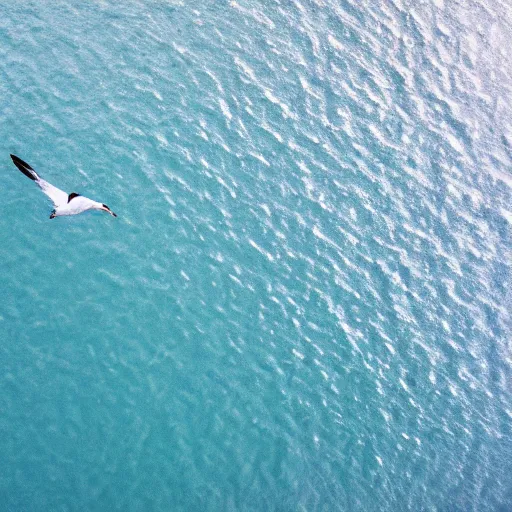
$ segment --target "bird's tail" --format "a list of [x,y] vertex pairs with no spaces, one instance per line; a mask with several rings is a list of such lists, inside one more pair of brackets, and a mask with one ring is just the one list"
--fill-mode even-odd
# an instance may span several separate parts
[[29,164],[28,164],[15,155],[11,154],[11,159],[12,157],[13,162],[20,171],[25,175],[32,180],[36,181],[40,178],[39,177]]

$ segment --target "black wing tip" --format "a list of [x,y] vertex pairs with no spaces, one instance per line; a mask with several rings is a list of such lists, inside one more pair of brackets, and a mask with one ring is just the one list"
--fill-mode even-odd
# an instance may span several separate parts
[[38,180],[37,179],[37,175],[30,165],[25,162],[15,155],[11,154],[10,153],[11,158],[18,169],[29,178],[34,181]]
[[10,154],[11,157],[13,161],[16,165],[20,164],[24,167],[30,170],[34,170],[31,166],[20,158],[13,154]]

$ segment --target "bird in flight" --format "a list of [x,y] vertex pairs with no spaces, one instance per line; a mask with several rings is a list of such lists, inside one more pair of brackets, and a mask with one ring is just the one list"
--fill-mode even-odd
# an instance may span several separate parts
[[107,205],[92,200],[74,192],[68,194],[42,179],[34,170],[31,166],[16,156],[11,154],[11,158],[18,169],[26,176],[35,182],[47,196],[51,199],[55,206],[50,216],[50,220],[58,216],[75,215],[93,209],[106,211],[114,217],[118,217]]

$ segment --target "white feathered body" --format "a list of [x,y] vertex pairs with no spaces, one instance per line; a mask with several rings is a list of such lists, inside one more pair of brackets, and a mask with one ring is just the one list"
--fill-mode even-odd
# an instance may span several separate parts
[[67,203],[62,205],[56,206],[54,214],[56,216],[76,215],[91,209],[96,209],[100,210],[104,209],[103,204],[92,200],[86,197],[82,196],[76,196]]

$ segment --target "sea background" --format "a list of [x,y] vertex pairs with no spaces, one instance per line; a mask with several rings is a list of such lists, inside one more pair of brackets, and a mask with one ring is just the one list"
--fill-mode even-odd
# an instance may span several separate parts
[[[512,511],[512,347],[511,336],[512,170],[512,7],[508,1],[306,0],[18,2],[0,1],[0,509],[4,511],[273,511]],[[18,155],[55,186],[105,202],[119,215],[117,219],[100,212],[49,220],[52,205],[11,163],[9,152]]]

